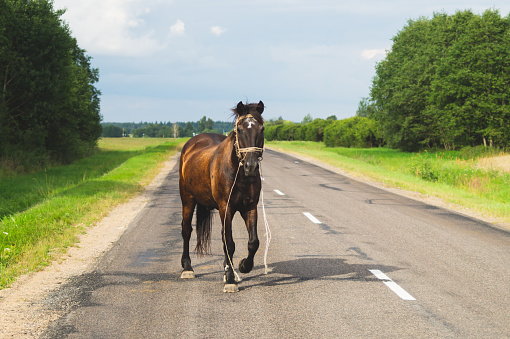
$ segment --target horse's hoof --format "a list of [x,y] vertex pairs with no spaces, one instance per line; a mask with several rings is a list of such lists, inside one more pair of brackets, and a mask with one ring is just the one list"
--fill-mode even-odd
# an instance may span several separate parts
[[251,271],[253,267],[253,263],[252,261],[251,265],[247,265],[247,261],[246,258],[244,259],[242,259],[239,264],[239,271],[244,274],[247,273],[251,272]]
[[223,292],[226,293],[234,293],[239,292],[239,289],[237,284],[225,284],[224,287]]
[[[235,279],[236,283],[238,283],[242,281],[242,278],[240,277],[236,274],[235,275]],[[226,275],[223,275],[223,282],[225,283],[227,282],[227,278]]]
[[194,273],[194,271],[183,271],[181,274],[181,279],[193,279],[195,278]]

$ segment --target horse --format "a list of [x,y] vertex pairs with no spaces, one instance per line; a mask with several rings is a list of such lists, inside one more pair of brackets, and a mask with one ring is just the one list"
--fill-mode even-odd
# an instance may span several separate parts
[[232,111],[236,119],[233,131],[227,136],[211,133],[200,134],[190,139],[182,148],[179,169],[179,187],[182,206],[182,227],[183,251],[181,261],[182,269],[181,278],[190,279],[195,278],[189,252],[189,244],[192,232],[192,217],[196,207],[196,224],[197,244],[195,250],[199,255],[210,252],[211,217],[214,210],[219,210],[222,227],[221,231],[224,255],[224,292],[238,292],[239,279],[233,267],[233,260],[235,245],[232,234],[232,219],[238,211],[244,220],[249,236],[247,257],[241,260],[238,267],[241,273],[249,273],[254,265],[254,257],[259,247],[259,241],[257,233],[257,208],[261,188],[260,163],[262,159],[264,143],[264,121],[262,117],[264,105],[261,100],[259,103],[244,104],[240,101]]

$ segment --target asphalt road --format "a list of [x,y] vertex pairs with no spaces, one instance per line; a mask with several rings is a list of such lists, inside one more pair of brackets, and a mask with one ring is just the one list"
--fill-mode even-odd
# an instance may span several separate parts
[[[52,295],[66,314],[53,323],[44,337],[55,338],[369,338],[510,338],[510,234],[478,220],[413,200],[355,181],[287,155],[266,150],[262,164],[264,202],[272,236],[268,259],[270,274],[264,275],[263,256],[265,241],[261,204],[259,204],[259,233],[261,244],[253,272],[241,276],[240,293],[222,293],[222,253],[219,215],[215,216],[212,239],[212,254],[204,257],[191,256],[197,278],[193,280],[180,280],[180,258],[182,247],[180,232],[181,213],[178,186],[178,165],[174,168],[148,205],[136,218],[116,245],[102,260],[94,272],[76,277]],[[234,235],[237,251],[234,259],[236,263],[247,254],[247,232],[238,214],[234,220]]]

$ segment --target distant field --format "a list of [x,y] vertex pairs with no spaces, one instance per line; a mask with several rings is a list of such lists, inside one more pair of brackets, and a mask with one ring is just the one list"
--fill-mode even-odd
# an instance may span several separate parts
[[[170,141],[171,142],[176,139],[154,138],[100,138],[98,144],[99,148],[104,151],[109,150],[117,150],[136,151],[143,150],[148,147],[160,145]],[[178,139],[182,141],[183,140],[188,140],[186,139]]]
[[106,138],[99,141],[100,152],[92,156],[69,165],[50,168],[36,173],[5,178],[1,178],[0,187],[0,288],[6,287],[19,275],[45,266],[76,241],[76,236],[88,226],[100,220],[102,216],[115,206],[125,201],[141,191],[157,174],[162,164],[173,154],[177,152],[187,139],[152,139]]
[[447,202],[463,206],[478,212],[488,217],[498,218],[506,223],[510,223],[510,155],[499,151],[487,150],[482,147],[465,149],[461,151],[445,151],[410,153],[384,148],[361,149],[351,148],[327,148],[322,143],[297,141],[293,142],[266,142],[267,147],[298,153],[315,158],[331,165],[336,166],[354,174],[364,176],[383,183],[389,186],[401,188],[441,198]]

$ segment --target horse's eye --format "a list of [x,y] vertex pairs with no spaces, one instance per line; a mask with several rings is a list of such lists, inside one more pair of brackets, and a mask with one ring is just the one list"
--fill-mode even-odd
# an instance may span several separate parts
[[262,125],[261,131],[264,131],[265,129],[264,125],[263,127]]

